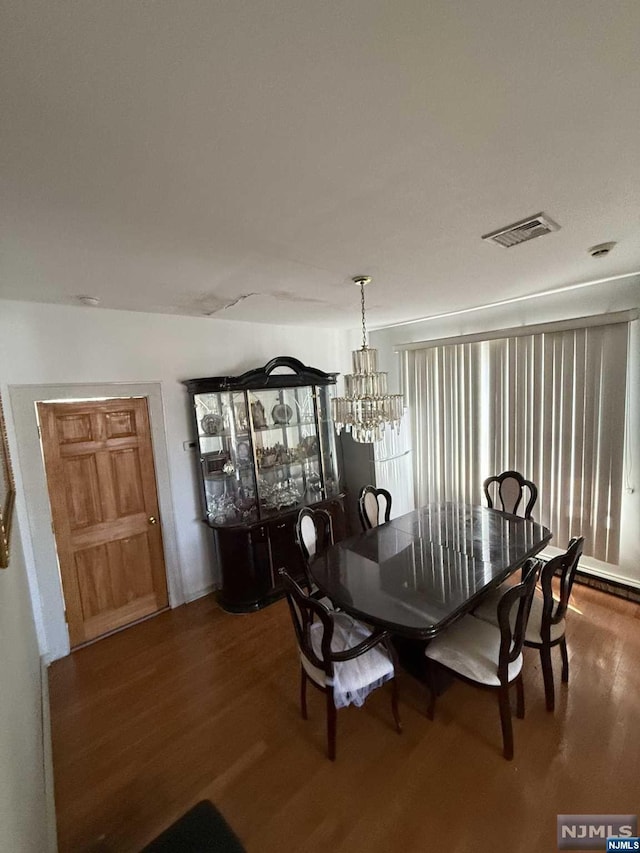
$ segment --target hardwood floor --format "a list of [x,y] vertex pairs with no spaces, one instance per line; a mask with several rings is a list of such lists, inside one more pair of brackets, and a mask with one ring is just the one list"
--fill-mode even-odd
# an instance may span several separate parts
[[553,656],[557,693],[555,714],[546,712],[539,655],[525,649],[526,720],[514,720],[515,759],[504,761],[496,697],[458,682],[439,699],[433,723],[426,718],[426,690],[408,675],[400,674],[402,735],[395,733],[387,686],[372,694],[363,708],[338,711],[337,762],[326,759],[324,696],[309,690],[309,721],[302,721],[298,707],[299,673],[292,626],[284,601],[245,617],[223,613],[211,596],[162,615],[75,652],[49,668],[59,851],[137,851],[200,799],[212,799],[251,853],[321,851],[381,853],[446,850],[455,853],[548,853],[555,850],[557,813],[637,813],[640,800],[640,606],[576,585],[569,617],[570,684],[560,685],[560,656]]

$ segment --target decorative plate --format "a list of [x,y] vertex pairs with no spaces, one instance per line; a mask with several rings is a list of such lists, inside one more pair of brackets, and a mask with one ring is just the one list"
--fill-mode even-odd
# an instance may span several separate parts
[[248,442],[244,441],[239,441],[237,445],[236,455],[237,453],[237,459],[241,461],[245,461],[249,459],[250,455],[250,447]]
[[289,423],[293,414],[292,408],[286,404],[276,404],[271,412],[274,423],[281,425],[285,425]]
[[222,416],[218,414],[208,414],[202,417],[200,424],[202,430],[205,435],[213,436],[218,435],[223,432],[224,426],[224,421]]

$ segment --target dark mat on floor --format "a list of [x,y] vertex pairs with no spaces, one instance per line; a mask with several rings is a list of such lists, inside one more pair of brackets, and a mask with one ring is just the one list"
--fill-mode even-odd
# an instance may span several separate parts
[[140,853],[245,853],[245,849],[233,831],[222,816],[210,801],[201,801],[167,829],[146,847]]

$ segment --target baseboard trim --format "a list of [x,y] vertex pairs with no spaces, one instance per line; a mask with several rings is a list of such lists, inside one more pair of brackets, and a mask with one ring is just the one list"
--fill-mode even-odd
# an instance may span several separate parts
[[636,603],[640,603],[640,589],[624,583],[600,577],[578,570],[575,576],[575,582],[616,596]]
[[48,672],[49,663],[46,656],[42,656],[40,660],[41,684],[42,734],[46,815],[47,837],[47,848],[50,853],[57,853],[58,849],[57,840],[57,834],[54,779],[52,752],[51,725]]
[[219,587],[212,583],[207,585],[199,590],[186,593],[185,596],[185,603],[190,603],[199,599],[213,592],[217,591]]

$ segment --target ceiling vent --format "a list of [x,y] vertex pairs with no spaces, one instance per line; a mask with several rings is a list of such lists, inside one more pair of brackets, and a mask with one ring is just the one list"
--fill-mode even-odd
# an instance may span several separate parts
[[490,233],[482,236],[483,240],[508,248],[531,239],[559,230],[560,226],[544,214],[540,213],[528,218]]

